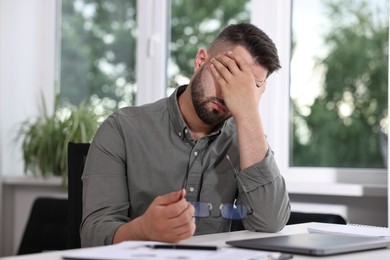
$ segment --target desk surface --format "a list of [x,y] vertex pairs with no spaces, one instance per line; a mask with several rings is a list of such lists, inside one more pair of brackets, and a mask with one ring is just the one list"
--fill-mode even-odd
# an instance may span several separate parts
[[[195,236],[181,242],[182,244],[214,245],[222,247],[226,247],[225,241],[231,240],[246,239],[275,236],[280,235],[294,234],[307,233],[307,227],[328,225],[330,224],[318,223],[306,223],[304,224],[290,225],[286,226],[283,230],[277,233],[265,233],[245,231],[241,231],[225,233],[207,235]],[[383,249],[353,253],[326,257],[326,259],[343,260],[351,259],[356,260],[379,259],[387,259],[390,255],[390,248]],[[13,256],[1,258],[3,260],[62,260],[63,251],[55,251],[51,252],[47,252],[38,254],[34,254],[18,256]],[[314,257],[295,255],[293,260],[306,259],[314,259],[325,258],[323,257]],[[65,251],[68,252],[84,249],[74,249],[72,250]]]

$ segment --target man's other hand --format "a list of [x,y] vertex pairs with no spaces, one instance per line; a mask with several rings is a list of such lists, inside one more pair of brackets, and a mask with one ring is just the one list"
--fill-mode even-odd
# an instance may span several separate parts
[[191,237],[195,231],[194,207],[185,199],[185,190],[183,189],[179,191],[156,197],[142,217],[140,219],[141,229],[148,240],[170,242],[178,242],[181,240]]

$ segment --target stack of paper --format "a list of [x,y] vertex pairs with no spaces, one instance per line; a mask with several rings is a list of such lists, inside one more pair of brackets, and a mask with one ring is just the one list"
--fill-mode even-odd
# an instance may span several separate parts
[[210,260],[217,259],[230,260],[271,259],[279,259],[281,253],[260,251],[249,250],[233,248],[220,248],[216,250],[194,250],[172,249],[155,249],[150,247],[157,244],[156,242],[134,241],[127,241],[119,244],[92,248],[87,248],[79,250],[74,250],[67,252],[65,251],[63,255],[63,259],[82,260],[103,260],[107,259],[114,260],[131,260],[135,259],[150,260],[174,259],[199,260]]

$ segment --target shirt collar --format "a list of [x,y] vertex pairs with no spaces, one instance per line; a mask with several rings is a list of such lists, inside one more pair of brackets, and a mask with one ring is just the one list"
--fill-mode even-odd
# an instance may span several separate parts
[[[174,91],[168,99],[168,109],[170,117],[170,119],[174,128],[176,134],[183,139],[186,137],[186,129],[188,128],[181,114],[178,103],[178,98],[184,91],[188,85],[181,85]],[[223,122],[215,131],[208,135],[209,136],[216,136],[220,134],[221,132],[222,127],[226,124],[226,120],[224,124]]]
[[185,133],[184,131],[187,127],[181,114],[178,103],[178,97],[183,93],[187,86],[188,85],[182,85],[177,88],[171,95],[168,99],[168,109],[170,117],[171,122],[174,128],[175,132],[179,137],[183,138],[185,137]]

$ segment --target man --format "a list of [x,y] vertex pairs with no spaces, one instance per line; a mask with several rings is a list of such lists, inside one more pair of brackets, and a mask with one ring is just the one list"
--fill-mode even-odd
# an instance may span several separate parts
[[179,87],[171,96],[145,106],[124,108],[111,115],[100,127],[90,147],[83,176],[83,219],[81,227],[82,246],[94,246],[121,242],[127,240],[149,240],[177,242],[195,235],[230,231],[231,221],[224,210],[235,203],[246,229],[255,231],[276,232],[283,228],[289,218],[290,205],[283,178],[280,174],[270,148],[267,143],[260,116],[259,103],[266,86],[266,80],[272,73],[280,68],[276,47],[266,34],[252,24],[239,24],[226,27],[208,50],[202,49],[197,53],[194,64],[194,75],[188,85]]

